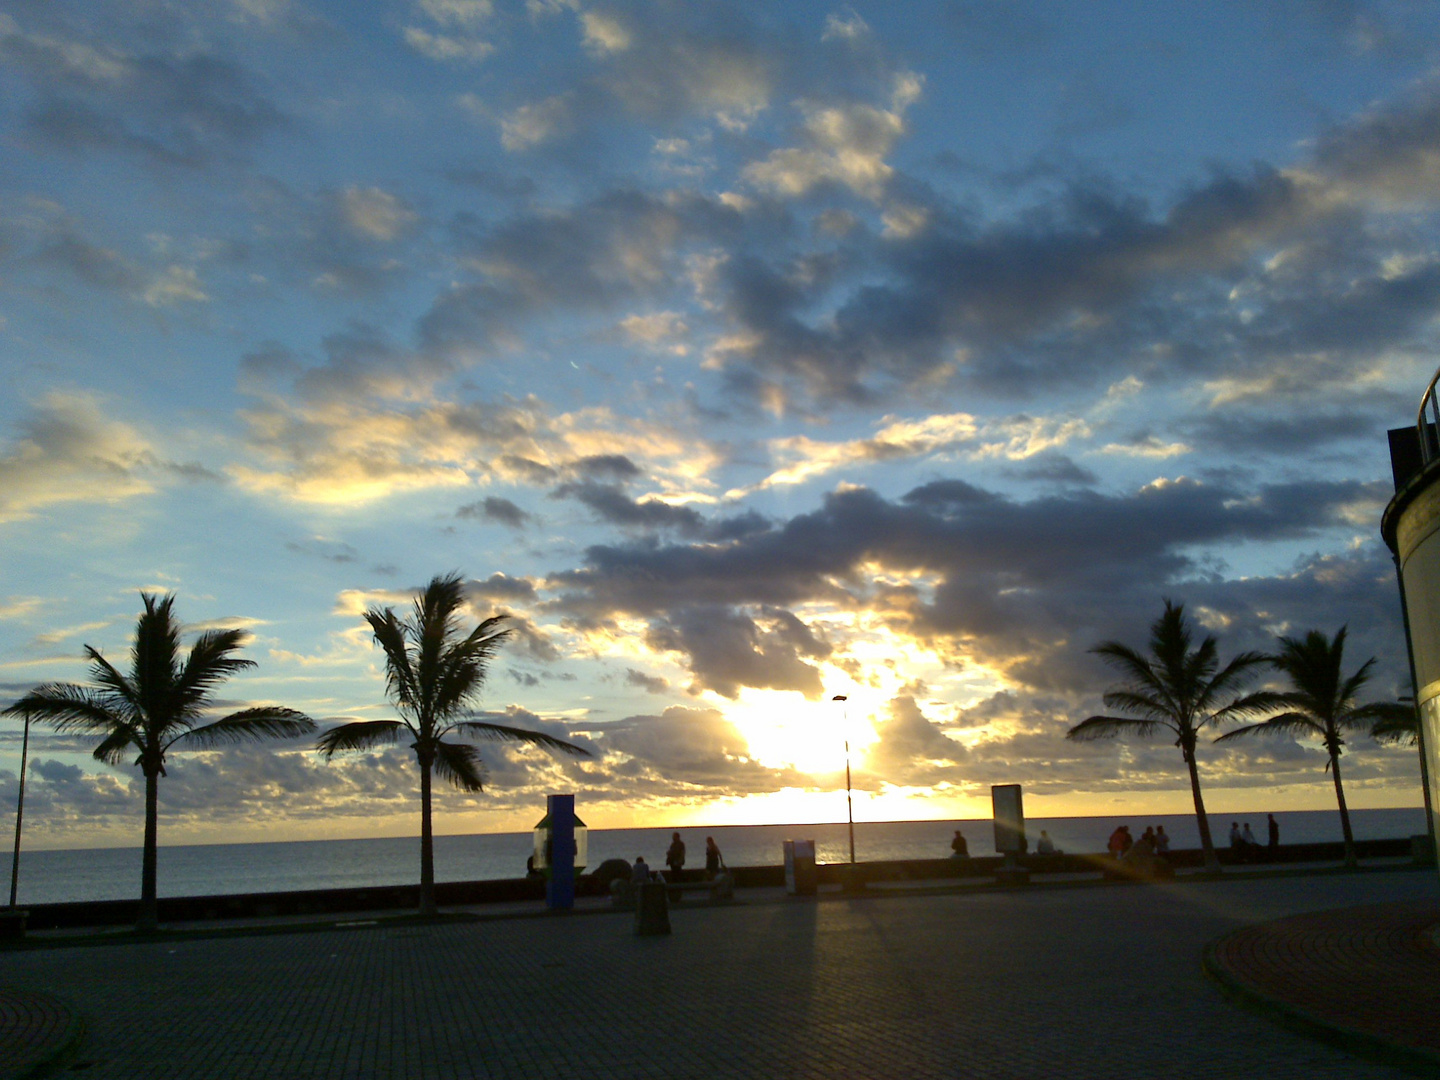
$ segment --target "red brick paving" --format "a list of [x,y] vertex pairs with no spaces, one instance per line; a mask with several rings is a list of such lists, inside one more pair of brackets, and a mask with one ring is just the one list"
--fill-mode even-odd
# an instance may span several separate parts
[[43,994],[0,987],[0,1077],[18,1076],[60,1054],[78,1033],[78,1019],[68,1007],[55,999]]
[[1440,953],[1428,932],[1440,922],[1440,905],[1428,900],[1369,905],[1300,915],[1252,926],[1228,935],[1209,950],[1209,963],[1250,993],[1329,1028],[1359,1034],[1440,1057]]

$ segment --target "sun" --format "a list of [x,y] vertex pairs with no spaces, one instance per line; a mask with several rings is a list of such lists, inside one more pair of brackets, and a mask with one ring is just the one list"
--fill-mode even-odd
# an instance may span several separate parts
[[846,694],[847,701],[832,701],[833,695],[813,702],[797,692],[748,689],[743,689],[736,701],[723,704],[724,713],[746,739],[751,758],[770,769],[790,767],[816,777],[843,773],[845,766],[845,745],[848,737],[852,765],[877,738],[870,716],[879,702],[870,701],[873,691],[867,694]]

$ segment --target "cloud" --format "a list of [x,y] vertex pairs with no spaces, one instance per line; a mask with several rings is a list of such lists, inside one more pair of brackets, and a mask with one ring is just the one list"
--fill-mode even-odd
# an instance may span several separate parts
[[360,188],[351,186],[339,193],[340,210],[346,224],[359,235],[376,241],[391,242],[407,233],[417,220],[417,215],[394,195],[376,187]]
[[20,424],[20,438],[0,453],[0,522],[28,519],[49,507],[68,502],[114,502],[154,492],[153,467],[159,462],[150,444],[131,426],[108,418],[93,397],[55,392],[47,396]]
[[462,505],[455,511],[458,518],[480,519],[504,525],[511,528],[521,529],[535,520],[533,515],[523,510],[513,502],[507,499],[491,496],[478,501]]
[[84,30],[58,29],[49,33],[27,31],[12,15],[0,18],[0,56],[28,80],[31,93],[24,100],[27,130],[34,138],[69,151],[117,150],[135,154],[150,162],[169,166],[202,167],[237,155],[286,123],[286,116],[257,88],[251,74],[227,59],[188,47],[134,54],[112,44],[96,46],[83,38]]
[[866,104],[828,105],[802,101],[799,106],[804,118],[805,146],[773,150],[763,161],[751,163],[742,172],[744,179],[755,187],[787,197],[803,196],[819,184],[830,183],[839,184],[865,199],[878,200],[883,196],[894,169],[884,161],[905,131],[904,111],[919,95],[920,79],[911,73],[897,77],[890,109]]
[[[594,627],[618,618],[644,619],[649,648],[683,657],[698,688],[733,697],[744,686],[821,692],[815,661],[831,656],[833,644],[799,637],[797,609],[871,614],[888,632],[956,663],[982,663],[1018,686],[1071,690],[1093,682],[1096,668],[1082,650],[1090,643],[1149,623],[1158,596],[1201,587],[1208,569],[1195,552],[1245,541],[1292,541],[1350,530],[1351,506],[1370,497],[1379,485],[1318,481],[1272,484],[1250,489],[1180,478],[1115,496],[1070,488],[1021,503],[956,479],[928,483],[893,503],[866,489],[849,487],[825,496],[822,508],[723,544],[599,545],[587,549],[585,565],[548,578],[549,608]],[[1393,604],[1393,584],[1372,586],[1371,603]],[[1259,578],[1235,589],[1257,594]]]

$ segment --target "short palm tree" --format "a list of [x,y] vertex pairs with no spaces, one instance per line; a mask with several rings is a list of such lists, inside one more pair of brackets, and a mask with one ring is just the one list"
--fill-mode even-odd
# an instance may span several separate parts
[[446,741],[451,734],[490,740],[528,743],[570,754],[589,756],[586,749],[540,732],[470,719],[472,708],[482,689],[489,662],[508,635],[505,615],[491,616],[465,634],[458,618],[464,603],[463,580],[458,573],[435,577],[415,601],[411,618],[403,621],[389,608],[367,610],[364,616],[385,654],[388,696],[400,719],[352,722],[326,731],[316,745],[327,759],[336,753],[395,743],[407,732],[421,771],[421,915],[435,914],[431,789],[432,770],[463,791],[482,792],[486,773],[478,748],[467,742]]
[[1357,706],[1356,697],[1369,680],[1373,657],[1347,678],[1343,672],[1343,653],[1347,630],[1343,625],[1332,640],[1319,630],[1311,630],[1302,638],[1279,637],[1280,650],[1270,662],[1288,678],[1293,689],[1280,695],[1277,704],[1287,710],[1258,723],[1239,728],[1220,737],[1219,741],[1260,734],[1319,738],[1329,755],[1327,768],[1331,771],[1341,818],[1346,866],[1357,866],[1353,835],[1343,789],[1339,759],[1345,743],[1343,732],[1356,730],[1371,731],[1378,721],[1397,725],[1414,718],[1414,706],[1395,702],[1377,702]]
[[315,723],[301,711],[275,706],[254,707],[202,724],[211,706],[211,693],[228,677],[255,664],[235,655],[247,636],[241,629],[202,632],[183,661],[179,654],[181,627],[173,615],[174,597],[141,594],[145,609],[137,621],[129,675],[118,670],[96,649],[87,645],[92,686],[52,682],[38,686],[4,711],[8,714],[26,713],[61,732],[102,736],[92,755],[108,765],[120,765],[132,750],[145,779],[145,818],[140,911],[136,928],[151,931],[157,926],[157,812],[159,776],[165,775],[166,754],[172,749],[205,749],[221,744],[305,735],[315,731]]
[[1164,613],[1151,625],[1149,657],[1121,643],[1109,640],[1091,650],[1124,676],[1124,680],[1104,695],[1104,704],[1131,716],[1100,715],[1090,717],[1067,731],[1067,738],[1083,741],[1127,735],[1145,738],[1167,731],[1173,733],[1187,765],[1207,871],[1220,871],[1203,802],[1196,759],[1196,744],[1203,729],[1254,715],[1273,707],[1275,695],[1264,691],[1240,696],[1239,690],[1268,659],[1259,652],[1243,652],[1221,668],[1214,636],[1208,636],[1192,650],[1192,634],[1184,616],[1183,605],[1166,600]]

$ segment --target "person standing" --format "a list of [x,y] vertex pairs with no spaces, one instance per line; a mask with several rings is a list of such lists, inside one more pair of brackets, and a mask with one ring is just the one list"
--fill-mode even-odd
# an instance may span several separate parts
[[1168,854],[1170,849],[1170,843],[1168,835],[1165,830],[1163,825],[1158,825],[1156,829],[1154,840],[1155,840],[1155,849],[1157,854]]
[[674,832],[672,840],[666,855],[666,864],[670,871],[672,882],[679,882],[686,857],[686,848],[678,832]]
[[705,870],[707,880],[713,880],[723,867],[723,858],[717,844],[712,837],[706,837]]
[[1275,817],[1272,813],[1267,815],[1268,842],[1267,844],[1269,857],[1272,861],[1276,854],[1279,842],[1279,826]]
[[1127,837],[1125,826],[1121,825],[1112,832],[1107,843],[1107,849],[1113,858],[1119,860],[1127,846],[1126,841]]

